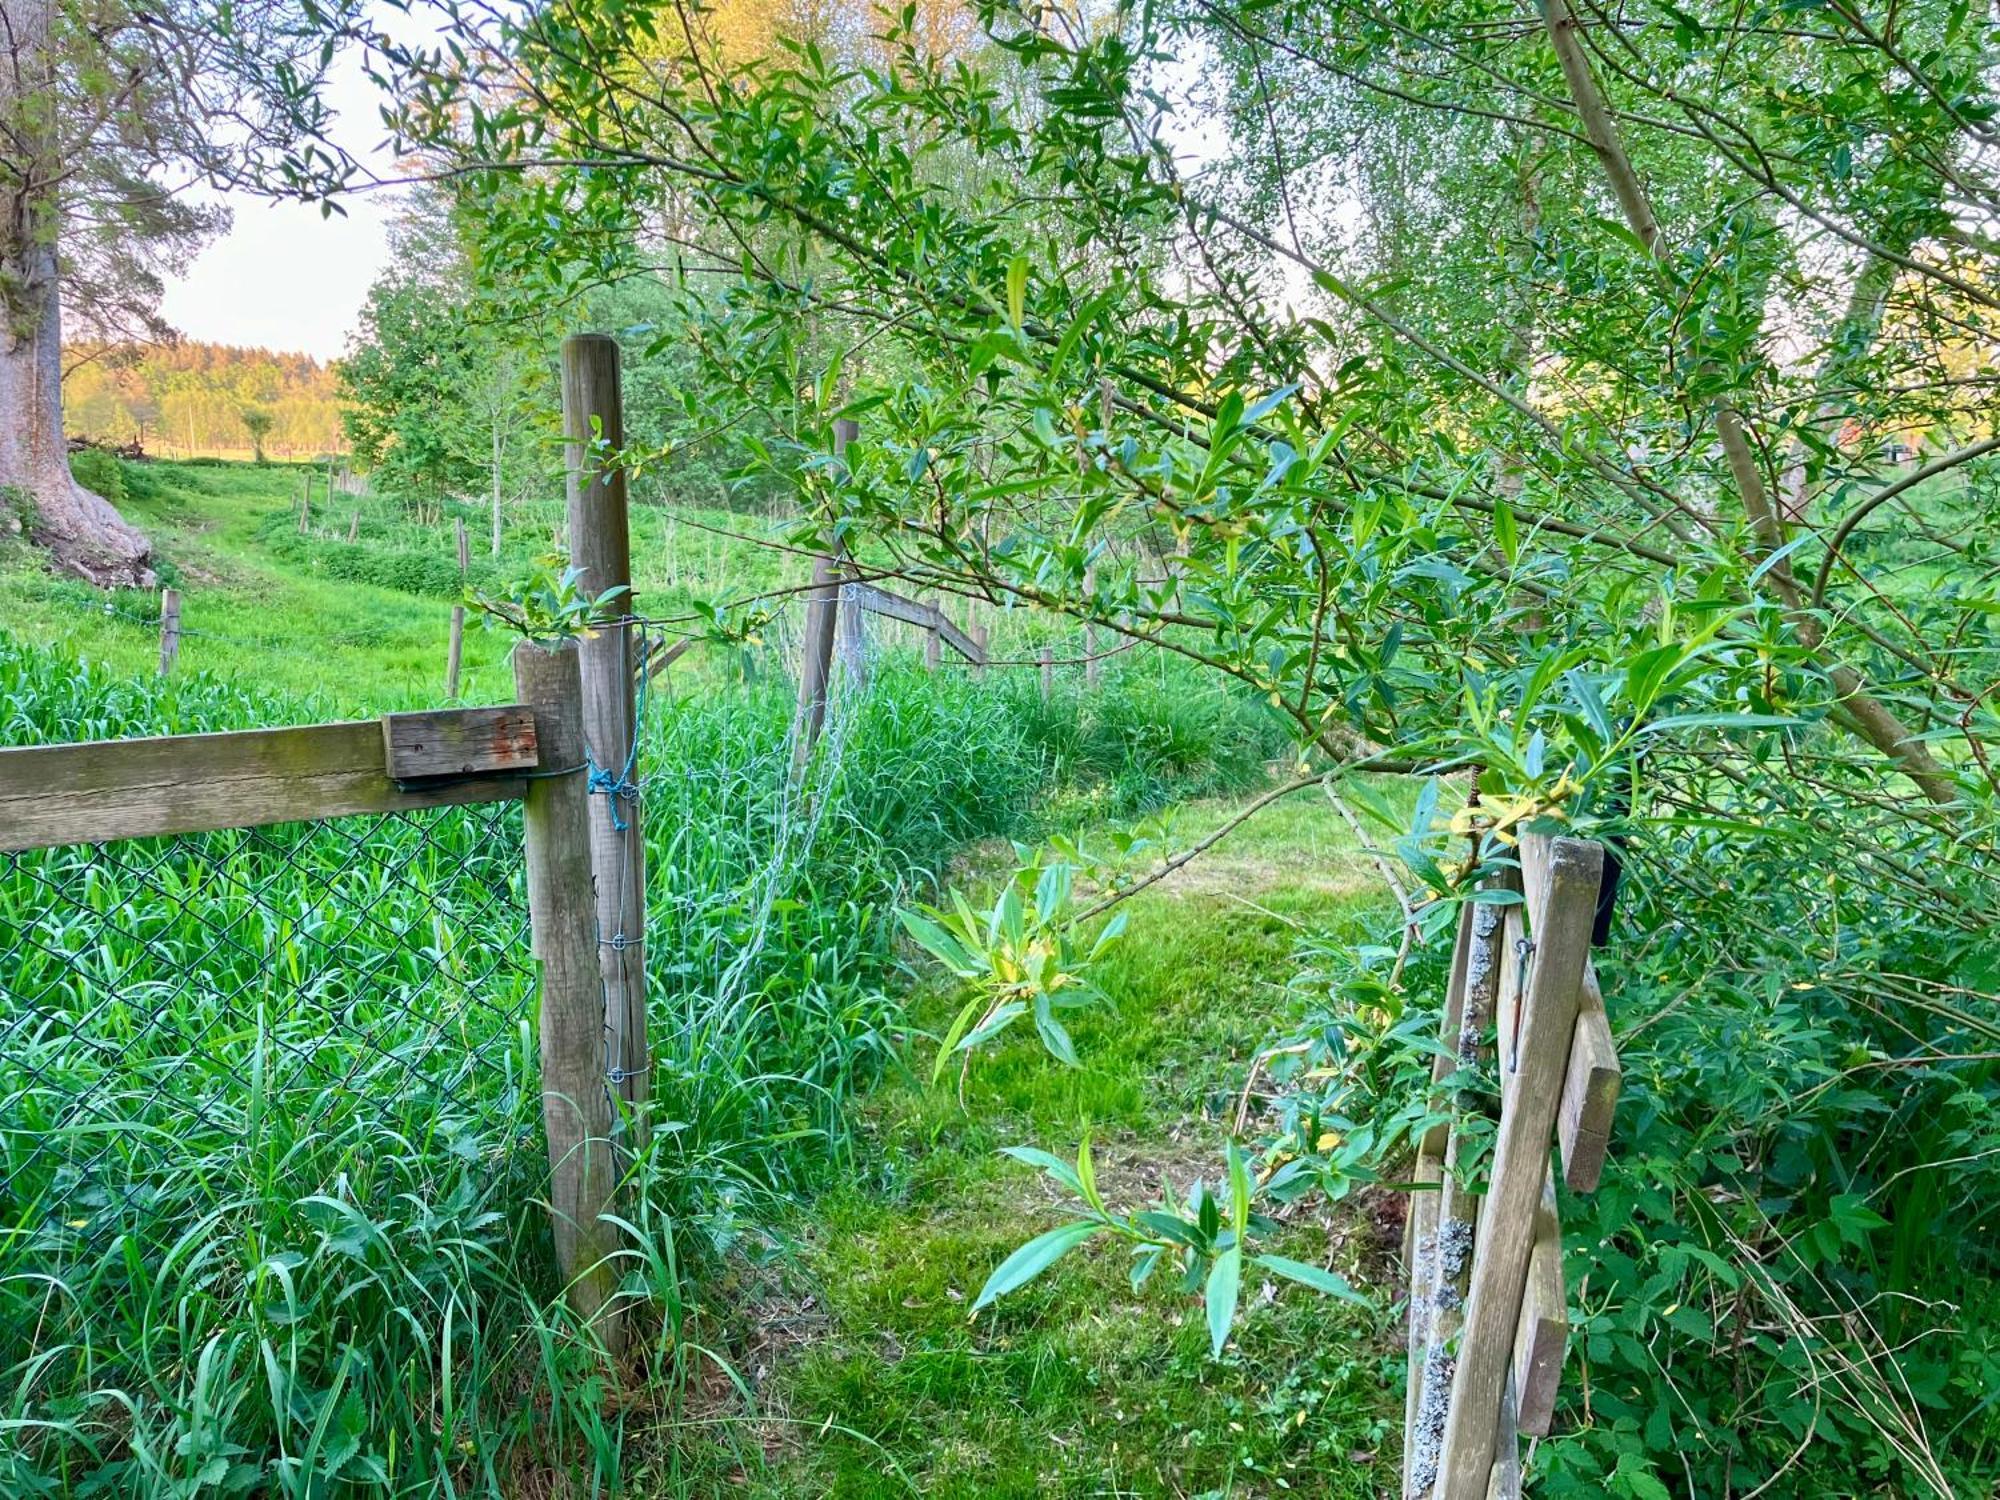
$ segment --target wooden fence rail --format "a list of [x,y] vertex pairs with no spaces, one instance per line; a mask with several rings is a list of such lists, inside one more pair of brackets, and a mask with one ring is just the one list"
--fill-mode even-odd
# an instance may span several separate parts
[[[1588,954],[1604,859],[1603,847],[1587,840],[1526,835],[1520,845],[1520,871],[1490,883],[1462,913],[1432,1076],[1436,1106],[1464,1120],[1488,1099],[1470,1085],[1445,1098],[1445,1082],[1489,1070],[1498,1082],[1498,1122],[1462,1130],[1446,1122],[1420,1141],[1406,1248],[1410,1275],[1404,1493],[1406,1500],[1484,1500],[1521,1494],[1520,1436],[1549,1432],[1568,1334],[1554,1151],[1559,1146],[1563,1184],[1576,1193],[1593,1191],[1601,1176],[1620,1079],[1605,1006]],[[1491,1129],[1492,1151],[1479,1192],[1468,1181],[1473,1142]]]
[[549,649],[524,643],[514,655],[518,704],[385,715],[376,719],[282,728],[0,749],[0,853],[507,801],[522,801],[528,914],[541,974],[540,1054],[551,1167],[550,1199],[560,1271],[572,1302],[616,1352],[624,1340],[613,1265],[616,1170],[604,1065],[604,1009],[585,774],[583,697],[576,645],[566,641]]

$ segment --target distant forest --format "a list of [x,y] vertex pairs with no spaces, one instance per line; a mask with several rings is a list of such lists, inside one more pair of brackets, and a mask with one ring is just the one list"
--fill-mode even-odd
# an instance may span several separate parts
[[65,423],[69,434],[121,445],[136,440],[149,452],[163,456],[248,455],[253,446],[244,415],[261,412],[271,418],[263,449],[271,457],[310,457],[347,450],[333,366],[306,355],[183,340],[175,345],[125,347],[76,346],[64,350]]

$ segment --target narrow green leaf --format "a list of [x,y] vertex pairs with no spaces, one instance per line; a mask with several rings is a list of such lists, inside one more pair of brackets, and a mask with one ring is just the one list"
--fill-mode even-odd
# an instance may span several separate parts
[[1205,1290],[1206,1314],[1214,1358],[1219,1356],[1228,1339],[1239,1300],[1242,1263],[1242,1252],[1240,1244],[1230,1248],[1217,1258],[1210,1272]]
[[1370,1306],[1368,1299],[1356,1291],[1346,1279],[1338,1274],[1320,1267],[1277,1255],[1261,1254],[1255,1257],[1255,1264],[1276,1274],[1325,1294],[1365,1307]]
[[1026,1284],[1044,1271],[1063,1255],[1098,1232],[1103,1226],[1087,1221],[1078,1221],[1049,1231],[1024,1244],[1007,1257],[988,1279],[970,1311],[975,1314],[1001,1296]]

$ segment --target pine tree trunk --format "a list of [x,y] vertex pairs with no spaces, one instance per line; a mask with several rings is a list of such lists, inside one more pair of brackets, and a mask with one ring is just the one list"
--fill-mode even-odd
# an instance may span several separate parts
[[61,310],[56,238],[61,213],[55,194],[58,121],[50,118],[45,101],[55,95],[48,0],[8,0],[9,46],[0,61],[0,125],[8,158],[0,175],[0,288],[4,288],[5,329],[0,329],[0,488],[13,503],[0,506],[0,524],[16,531],[24,523],[61,566],[101,586],[153,584],[150,544],[106,500],[76,483],[70,475],[61,406]]

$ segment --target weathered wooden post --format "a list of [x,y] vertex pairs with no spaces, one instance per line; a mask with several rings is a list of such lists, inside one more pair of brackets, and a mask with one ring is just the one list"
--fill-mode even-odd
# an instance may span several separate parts
[[573,1309],[596,1326],[614,1355],[624,1344],[624,1327],[614,1297],[618,1277],[614,1261],[617,1163],[612,1143],[613,1113],[603,1077],[604,1007],[591,887],[592,854],[578,649],[571,641],[547,647],[523,641],[512,657],[517,697],[533,711],[541,773],[527,783],[522,809],[532,947],[540,969],[539,1041],[545,1126],[552,1168],[549,1197],[558,1265]]
[[309,535],[310,508],[311,470],[307,468],[301,475],[302,480],[297,528],[299,535]]
[[1435,1494],[1438,1500],[1485,1500],[1501,1444],[1503,1394],[1513,1374],[1511,1364],[1549,1168],[1549,1153],[1581,1002],[1603,857],[1602,846],[1585,840],[1529,836],[1523,839],[1522,860],[1529,922],[1519,962],[1527,967],[1525,983],[1517,985],[1512,1018],[1502,1009],[1501,1059],[1503,1107],[1479,1213],[1472,1274],[1451,1382]]
[[[867,683],[868,669],[866,660],[864,611],[859,607],[850,590],[844,587],[836,612],[836,648],[847,686],[852,690],[864,689]],[[834,426],[834,452],[844,482],[848,473],[846,456],[849,445],[858,435],[858,422],[851,419],[836,419]],[[852,578],[853,570],[847,560],[844,548],[837,548],[835,555],[844,578]]]
[[1052,701],[1054,684],[1053,653],[1051,646],[1043,645],[1039,651],[1041,701],[1046,705]]
[[[794,723],[792,773],[794,780],[803,774],[824,723],[837,625],[840,617],[841,561],[837,548],[815,555],[801,653],[799,692]],[[858,424],[842,418],[834,426],[834,452],[843,462],[847,445],[858,432]]]
[[[617,453],[624,445],[618,344],[607,335],[570,336],[562,345],[562,387],[567,459],[567,513],[572,565],[581,571],[580,586],[591,598],[622,588],[613,617],[580,643],[585,749],[589,771],[592,862],[597,884],[597,921],[602,980],[606,1081],[624,1103],[635,1106],[651,1099],[644,960],[645,866],[641,800],[637,784],[636,723],[628,499],[625,473]],[[633,1127],[644,1132],[643,1117]]]
[[161,596],[160,623],[159,676],[169,675],[177,659],[181,635],[181,599],[178,589],[163,587]]
[[358,541],[358,525],[359,521],[358,506],[351,511],[350,522],[346,541],[351,545]]
[[986,671],[986,659],[988,655],[989,629],[983,624],[974,624],[969,626],[967,633],[978,649],[980,660],[973,666],[973,676],[978,679],[983,679]]
[[[1101,685],[1101,664],[1099,658],[1099,634],[1094,621],[1086,620],[1083,633],[1085,663],[1084,667],[1086,687],[1094,691]],[[1085,570],[1084,588],[1091,611],[1095,611],[1096,583],[1096,571],[1094,565]]]
[[[445,695],[448,700],[455,700],[459,697],[464,631],[466,613],[464,604],[455,604],[451,612]],[[469,568],[469,560],[466,531],[463,520],[456,520],[456,536],[460,584],[463,589]]]
[[936,622],[927,627],[924,650],[924,662],[927,671],[934,673],[940,669],[942,657],[942,631]]

